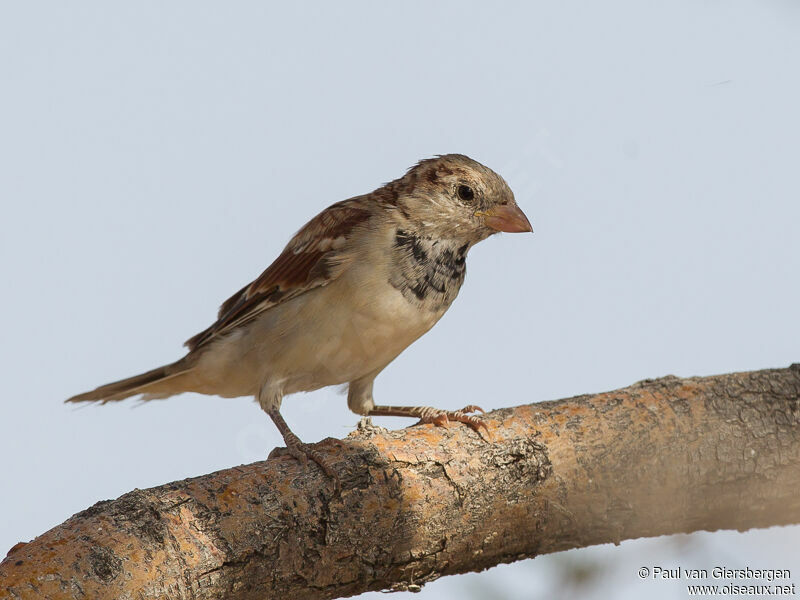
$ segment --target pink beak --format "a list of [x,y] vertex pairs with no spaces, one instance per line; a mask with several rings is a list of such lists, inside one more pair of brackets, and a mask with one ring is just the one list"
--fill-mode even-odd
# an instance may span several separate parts
[[487,226],[497,231],[513,233],[524,232],[533,232],[532,227],[528,219],[521,209],[514,204],[496,205],[483,213],[484,217],[484,221]]

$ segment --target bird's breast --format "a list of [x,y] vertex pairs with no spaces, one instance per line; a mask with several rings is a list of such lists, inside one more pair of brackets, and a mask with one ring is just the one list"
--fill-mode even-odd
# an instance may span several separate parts
[[466,256],[470,244],[424,237],[404,229],[396,229],[393,242],[393,267],[389,276],[390,285],[400,291],[409,303],[423,311],[442,314],[450,305],[456,297],[464,281],[466,270]]

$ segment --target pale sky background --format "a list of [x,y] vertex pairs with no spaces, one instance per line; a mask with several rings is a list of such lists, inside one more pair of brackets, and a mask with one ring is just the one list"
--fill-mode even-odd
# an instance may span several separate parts
[[[61,403],[68,396],[179,358],[184,340],[213,321],[218,304],[264,269],[303,222],[332,202],[372,190],[423,157],[450,152],[466,153],[503,174],[534,225],[535,235],[497,236],[471,251],[466,285],[445,319],[378,377],[375,396],[384,404],[482,405],[487,409],[617,388],[648,377],[701,375],[784,366],[800,360],[800,74],[800,4],[787,0],[543,2],[329,3],[203,2],[0,2],[0,268],[4,330],[0,347],[2,369],[0,554],[99,500],[129,491],[261,459],[282,439],[252,400],[185,396],[141,406],[132,402],[78,409]],[[790,568],[800,584],[800,527],[637,541],[550,556],[429,584],[417,598],[684,597],[682,584],[638,580],[639,566]],[[357,421],[335,389],[285,399],[284,415],[303,441],[346,435]],[[593,576],[584,587],[568,587],[562,578],[577,566]],[[398,428],[411,423],[397,418],[383,423]]]

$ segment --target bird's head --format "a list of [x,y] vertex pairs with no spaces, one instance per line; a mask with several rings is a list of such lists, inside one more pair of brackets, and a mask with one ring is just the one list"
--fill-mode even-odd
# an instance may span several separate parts
[[532,232],[532,227],[526,216],[517,205],[513,193],[506,182],[494,171],[464,155],[450,154],[421,161],[409,170],[404,177],[389,184],[396,193],[396,204],[399,210],[423,232],[438,238],[459,239],[474,244],[498,232]]

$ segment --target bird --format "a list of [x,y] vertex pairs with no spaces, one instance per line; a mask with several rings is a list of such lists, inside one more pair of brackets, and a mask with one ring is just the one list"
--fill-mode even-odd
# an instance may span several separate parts
[[66,402],[113,402],[138,395],[143,400],[161,399],[187,392],[229,397],[253,396],[277,427],[284,440],[287,453],[306,464],[309,458],[338,483],[338,476],[324,455],[294,434],[280,413],[283,396],[346,383],[348,408],[360,416],[408,416],[439,425],[460,421],[478,431],[487,425],[477,414],[481,407],[471,405],[455,412],[423,406],[385,406],[374,403],[373,384],[376,376],[404,350],[434,326],[456,299],[465,277],[467,255],[472,246],[499,232],[532,232],[532,227],[505,180],[493,170],[462,154],[447,154],[421,160],[401,176],[370,193],[331,204],[300,229],[270,266],[221,305],[216,322],[186,341],[187,354],[177,361],[69,398]]

